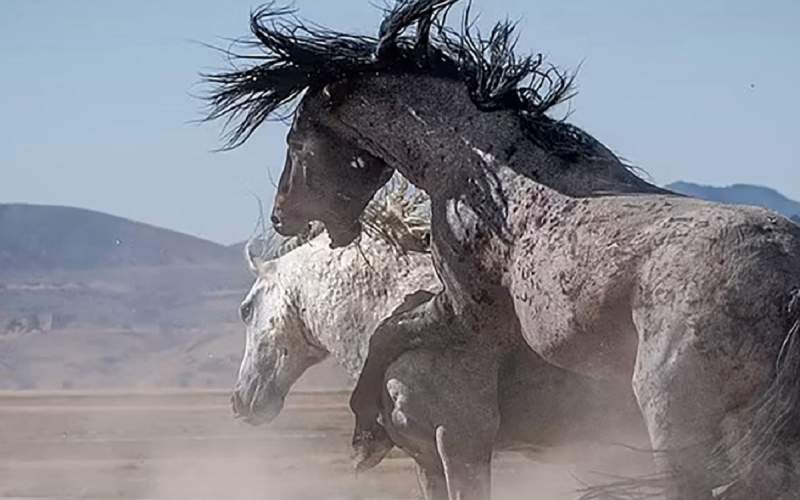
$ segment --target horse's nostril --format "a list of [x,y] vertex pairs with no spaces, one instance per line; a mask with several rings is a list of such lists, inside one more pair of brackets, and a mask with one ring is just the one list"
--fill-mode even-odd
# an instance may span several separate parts
[[280,218],[276,215],[273,214],[270,219],[272,223],[276,225],[280,224]]

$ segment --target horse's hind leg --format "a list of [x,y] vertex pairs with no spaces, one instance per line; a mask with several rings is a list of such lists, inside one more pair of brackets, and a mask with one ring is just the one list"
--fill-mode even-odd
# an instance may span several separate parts
[[[727,405],[725,384],[733,381],[723,379],[720,362],[697,347],[694,334],[684,331],[686,324],[682,321],[675,327],[641,335],[633,378],[633,387],[651,442],[655,464],[668,500],[711,500],[716,478],[710,469],[714,448],[719,443],[721,418]],[[638,318],[637,327],[648,327],[648,318]],[[658,326],[666,326],[662,321]]]
[[688,445],[681,449],[674,445],[688,436],[669,430],[669,426],[660,424],[662,420],[667,421],[671,418],[668,413],[649,410],[644,410],[643,415],[649,430],[652,445],[654,449],[654,459],[659,475],[659,488],[663,490],[665,500],[711,500],[713,487],[705,467],[705,461],[710,455],[710,448],[704,447],[702,443]]

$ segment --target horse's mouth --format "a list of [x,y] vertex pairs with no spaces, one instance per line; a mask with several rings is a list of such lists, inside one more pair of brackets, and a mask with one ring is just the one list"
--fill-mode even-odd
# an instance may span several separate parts
[[259,426],[269,424],[276,419],[280,412],[279,408],[278,410],[270,411],[261,413],[257,412],[252,413],[245,415],[235,415],[235,418],[240,419],[245,423],[252,426]]
[[280,403],[276,403],[265,405],[251,407],[244,411],[240,411],[234,410],[234,417],[241,420],[251,426],[258,426],[268,424],[275,420],[281,412],[283,405],[282,400]]
[[281,220],[283,221],[273,222],[273,228],[275,232],[282,236],[287,237],[297,236],[305,231],[307,231],[309,227],[309,223],[298,223]]
[[249,391],[243,399],[235,390],[231,398],[232,407],[234,418],[239,419],[250,425],[257,426],[271,423],[282,411],[284,404],[284,398],[276,395],[266,394],[270,391],[256,389],[255,391]]

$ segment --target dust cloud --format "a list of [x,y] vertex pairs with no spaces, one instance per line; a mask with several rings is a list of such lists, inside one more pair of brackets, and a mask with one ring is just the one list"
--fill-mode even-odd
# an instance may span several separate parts
[[[231,418],[226,392],[183,392],[154,394],[0,393],[0,499],[23,498],[60,499],[239,500],[309,500],[322,498],[344,500],[402,500],[418,498],[413,463],[397,450],[376,469],[356,476],[349,461],[349,442],[352,420],[344,393],[309,393],[292,395],[283,414],[270,426],[252,427]],[[502,500],[521,498],[574,499],[583,479],[600,478],[591,474],[602,465],[616,471],[617,460],[587,447],[535,454],[536,463],[517,452],[499,454],[494,461],[494,498]]]

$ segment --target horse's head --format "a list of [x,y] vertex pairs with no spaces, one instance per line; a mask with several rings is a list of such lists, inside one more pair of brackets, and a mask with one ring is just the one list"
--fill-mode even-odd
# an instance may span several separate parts
[[[559,128],[544,113],[570,97],[572,78],[545,64],[541,56],[518,57],[513,51],[516,40],[512,22],[500,22],[486,39],[470,28],[468,8],[461,32],[445,26],[448,11],[459,0],[402,0],[387,12],[375,37],[343,33],[303,23],[288,10],[269,4],[251,14],[250,27],[253,37],[238,45],[243,51],[225,51],[235,64],[228,71],[204,75],[211,88],[207,98],[210,107],[207,119],[225,119],[227,147],[235,147],[245,142],[266,119],[295,117],[288,139],[288,153],[274,202],[272,221],[279,234],[290,235],[301,233],[312,219],[324,222],[335,248],[352,242],[360,233],[358,218],[373,194],[390,178],[393,169],[400,167],[417,187],[430,180],[409,171],[431,168],[435,162],[467,166],[467,162],[456,158],[469,141],[455,131],[469,129],[471,134],[489,133],[495,122],[485,122],[486,131],[475,129],[474,113],[503,111],[510,124],[542,132],[535,144],[547,144],[549,149],[571,156],[579,144],[592,143],[573,127]],[[410,104],[423,106],[429,118],[423,118]]]
[[294,383],[308,368],[324,359],[328,353],[321,347],[311,341],[290,296],[280,284],[275,262],[262,262],[251,258],[251,267],[258,277],[240,306],[240,316],[246,328],[246,344],[236,384],[231,398],[234,414],[254,425],[271,422],[281,411],[287,394]]
[[332,247],[346,246],[360,234],[361,228],[358,218],[376,191],[388,181],[393,171],[381,160],[324,125],[324,113],[331,113],[332,85],[319,91],[307,93],[297,110],[293,125],[287,137],[288,151],[274,201],[271,219],[276,231],[285,236],[295,235],[304,230],[310,221],[317,220],[323,222],[330,236]]

